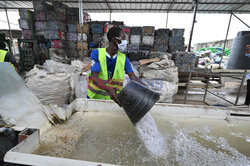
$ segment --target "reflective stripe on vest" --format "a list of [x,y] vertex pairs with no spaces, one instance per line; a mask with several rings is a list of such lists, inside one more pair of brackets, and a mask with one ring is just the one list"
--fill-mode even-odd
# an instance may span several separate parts
[[[6,62],[4,61],[6,56],[8,52],[9,51],[7,51],[0,49],[0,62]],[[13,64],[9,62],[12,66],[15,70],[15,68]]]
[[[124,75],[125,62],[126,58],[125,54],[123,54],[119,52],[117,54],[117,58],[113,76],[112,79],[108,79],[108,74],[106,58],[106,48],[99,48],[98,51],[98,59],[100,63],[100,71],[98,75],[98,76],[100,80],[98,83],[99,87],[98,87],[95,85],[94,85],[92,80],[91,73],[89,74],[88,81],[88,96],[92,99],[102,99],[109,100],[111,99],[109,95],[105,89],[102,89],[98,88],[103,84],[113,89],[114,87],[117,89],[122,90],[123,87]],[[116,92],[119,93],[119,91]]]

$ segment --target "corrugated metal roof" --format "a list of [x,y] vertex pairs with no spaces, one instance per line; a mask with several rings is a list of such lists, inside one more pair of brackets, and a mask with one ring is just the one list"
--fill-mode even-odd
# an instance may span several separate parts
[[[181,13],[192,12],[193,9],[192,0],[83,0],[83,9],[87,12],[129,12],[177,12]],[[228,13],[232,12],[237,13],[250,13],[250,0],[199,0],[198,11],[200,13]],[[0,1],[0,9],[15,9],[24,8],[33,9],[33,1],[25,0],[7,0],[5,1]],[[70,7],[78,7],[78,0],[46,0],[46,2],[62,2]]]

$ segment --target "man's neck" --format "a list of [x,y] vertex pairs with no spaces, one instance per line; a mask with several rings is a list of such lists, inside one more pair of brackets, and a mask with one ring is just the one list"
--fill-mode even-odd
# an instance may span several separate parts
[[106,49],[107,52],[110,56],[111,57],[115,56],[117,54],[117,50],[114,49],[114,46],[113,48],[110,44]]

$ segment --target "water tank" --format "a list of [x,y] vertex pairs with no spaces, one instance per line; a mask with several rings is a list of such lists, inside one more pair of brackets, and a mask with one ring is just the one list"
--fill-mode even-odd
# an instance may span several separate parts
[[231,53],[229,56],[228,64],[227,65],[227,69],[250,69],[250,31],[240,31],[242,32],[238,32],[237,37],[234,39],[233,44],[231,51]]

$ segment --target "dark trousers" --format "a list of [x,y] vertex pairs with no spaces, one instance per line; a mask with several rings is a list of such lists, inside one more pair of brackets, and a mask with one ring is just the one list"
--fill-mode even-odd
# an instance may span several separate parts
[[247,105],[249,105],[250,103],[250,79],[248,79],[247,82],[247,90],[246,99],[244,104]]

